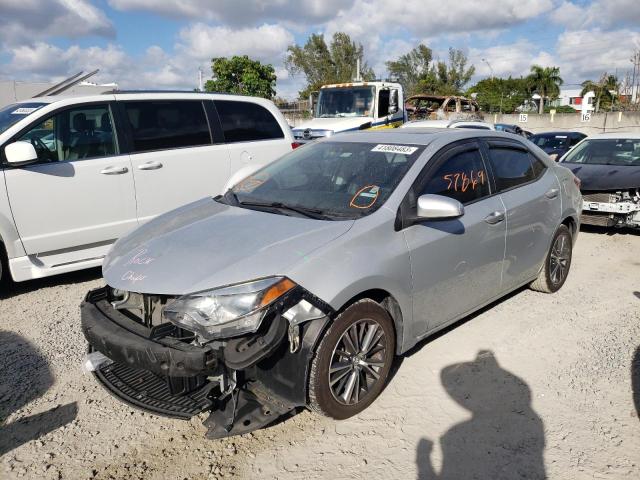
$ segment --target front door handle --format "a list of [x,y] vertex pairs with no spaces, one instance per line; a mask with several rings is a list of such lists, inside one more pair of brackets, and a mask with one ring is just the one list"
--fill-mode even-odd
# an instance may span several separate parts
[[139,171],[140,170],[154,170],[159,169],[163,167],[163,164],[157,161],[151,161],[149,162],[148,162],[138,166]]
[[114,166],[109,166],[100,171],[101,174],[108,175],[114,175],[123,174],[128,172],[128,168],[126,167]]
[[488,215],[484,220],[487,223],[491,225],[497,224],[501,222],[505,219],[505,215],[503,212],[495,211]]
[[545,194],[546,197],[550,199],[552,199],[558,196],[559,191],[557,188],[553,188],[553,189],[548,190]]

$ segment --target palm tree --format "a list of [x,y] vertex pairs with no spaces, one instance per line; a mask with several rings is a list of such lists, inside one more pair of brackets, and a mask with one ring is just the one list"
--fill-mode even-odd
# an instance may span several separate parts
[[600,109],[601,100],[605,99],[613,103],[615,99],[615,93],[613,94],[610,92],[618,92],[619,84],[617,77],[614,75],[607,75],[606,72],[598,83],[591,80],[587,80],[582,83],[582,89],[581,96],[585,96],[588,92],[593,91],[595,95],[596,99],[595,112],[598,113]]
[[531,74],[527,77],[529,84],[533,90],[537,92],[540,97],[539,112],[540,114],[544,113],[544,100],[558,95],[560,90],[560,85],[563,85],[563,79],[559,76],[559,67],[544,67],[537,65],[533,65],[531,68]]

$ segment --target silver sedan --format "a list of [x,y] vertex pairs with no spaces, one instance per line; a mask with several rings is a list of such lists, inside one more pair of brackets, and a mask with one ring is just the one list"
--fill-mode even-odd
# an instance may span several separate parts
[[82,307],[82,327],[93,351],[86,362],[102,384],[123,400],[156,413],[185,419],[206,410],[210,438],[242,433],[267,425],[296,408],[305,406],[339,420],[364,410],[383,391],[393,360],[419,341],[525,284],[540,292],[555,293],[567,280],[583,202],[575,176],[521,136],[486,131],[399,129],[391,131],[345,134],[303,146],[242,180],[223,195],[199,201],[154,219],[117,242],[104,262],[103,272],[108,286],[89,293]]

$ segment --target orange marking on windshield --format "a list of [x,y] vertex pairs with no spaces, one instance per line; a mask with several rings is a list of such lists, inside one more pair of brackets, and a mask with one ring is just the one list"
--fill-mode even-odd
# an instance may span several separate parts
[[[379,195],[380,189],[377,185],[369,185],[362,188],[355,193],[351,200],[349,205],[353,208],[364,209],[370,208],[376,202]],[[372,195],[370,203],[366,205],[359,205],[355,204],[356,200],[363,195],[365,198],[369,198],[371,194]],[[368,190],[372,190],[366,194],[364,193]]]

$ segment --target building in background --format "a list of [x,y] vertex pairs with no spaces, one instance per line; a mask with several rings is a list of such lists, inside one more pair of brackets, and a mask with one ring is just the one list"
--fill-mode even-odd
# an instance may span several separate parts
[[[569,106],[580,112],[584,110],[591,111],[594,109],[593,100],[593,96],[585,96],[588,98],[583,98],[581,94],[582,90],[581,88],[569,88],[565,89],[561,89],[558,98],[551,102],[551,107]],[[587,105],[583,110],[583,103],[586,101]]]
[[[0,80],[0,108],[17,101],[29,99],[46,90],[54,86],[56,82],[25,82],[17,80]],[[84,95],[99,94],[119,88],[117,83],[99,84],[83,81],[64,91],[64,95],[70,96],[77,95]]]

